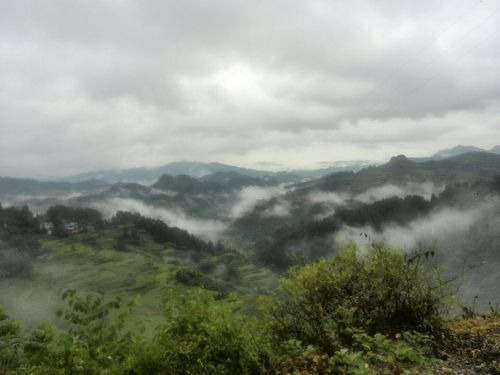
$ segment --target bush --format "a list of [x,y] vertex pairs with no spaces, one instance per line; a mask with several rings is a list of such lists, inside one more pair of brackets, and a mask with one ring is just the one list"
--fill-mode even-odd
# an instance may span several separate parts
[[20,364],[19,353],[20,348],[19,339],[20,327],[18,323],[11,320],[8,317],[5,313],[3,308],[0,305],[0,374],[6,374],[15,373]]
[[[215,374],[219,375],[248,374],[263,374],[270,368],[271,358],[270,340],[261,322],[254,318],[244,316],[236,312],[238,306],[233,303],[221,303],[205,293],[193,293],[188,295],[185,301],[172,303],[167,310],[167,323],[161,330],[156,340],[157,345],[161,349],[156,351],[157,358],[147,358],[150,368],[162,369],[158,373],[173,374]],[[138,363],[139,368],[144,367]]]
[[221,297],[226,296],[230,291],[234,289],[234,286],[227,282],[213,278],[208,275],[206,275],[194,268],[179,268],[175,274],[175,279],[179,282],[188,286],[197,286],[208,290],[212,290],[218,292]]
[[289,373],[361,375],[392,374],[414,374],[421,373],[420,370],[428,370],[428,366],[433,362],[428,356],[428,349],[426,337],[416,334],[404,333],[393,339],[381,334],[370,335],[363,333],[355,333],[353,337],[353,341],[351,347],[344,347],[329,355],[324,353],[318,348],[310,345],[305,347],[299,340],[289,340],[281,345],[282,355],[280,359],[280,366],[283,373]]
[[443,307],[443,295],[442,284],[437,275],[426,268],[417,256],[408,261],[402,252],[381,246],[370,250],[368,254],[362,256],[353,245],[340,251],[335,257],[293,270],[281,281],[280,294],[271,305],[272,326],[278,340],[296,339],[307,345],[314,345],[326,353],[331,353],[353,343],[353,335],[356,330],[361,330],[371,335],[381,333],[390,335],[407,330],[421,332],[431,332],[440,328],[440,313]]

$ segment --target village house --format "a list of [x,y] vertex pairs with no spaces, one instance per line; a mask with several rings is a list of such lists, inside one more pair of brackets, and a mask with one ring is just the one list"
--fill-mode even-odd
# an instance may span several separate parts
[[44,230],[48,235],[52,235],[54,227],[52,223],[47,221],[43,221],[41,222],[40,223],[40,230]]

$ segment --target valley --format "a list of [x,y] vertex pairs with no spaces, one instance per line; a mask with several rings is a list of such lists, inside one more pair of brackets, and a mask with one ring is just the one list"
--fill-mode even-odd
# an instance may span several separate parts
[[[296,312],[281,304],[286,296],[288,283],[295,277],[305,277],[301,287],[308,285],[307,277],[316,278],[312,286],[325,282],[320,274],[307,276],[308,269],[337,266],[338,262],[366,262],[383,262],[372,267],[400,267],[389,272],[398,272],[407,267],[417,274],[423,272],[422,279],[405,281],[410,289],[428,283],[434,288],[446,286],[439,314],[453,321],[466,312],[473,318],[498,314],[500,273],[500,155],[475,151],[437,160],[414,161],[401,155],[382,165],[312,177],[308,175],[261,174],[243,169],[220,170],[197,177],[185,173],[159,176],[155,182],[148,184],[94,180],[79,182],[43,182],[25,179],[0,178],[0,303],[10,317],[23,323],[22,332],[30,333],[49,324],[64,332],[76,326],[72,318],[80,315],[92,325],[92,308],[105,308],[106,321],[115,324],[146,345],[157,345],[164,324],[182,324],[176,309],[193,308],[192,314],[222,315],[242,320],[241,327],[254,324],[265,315],[270,325],[292,324]],[[421,361],[397,362],[401,368],[424,368],[425,358]],[[283,348],[297,368],[309,368],[310,357],[301,365],[293,353]],[[324,342],[316,342],[319,332],[310,341],[319,350],[329,350]],[[278,314],[290,314],[291,321],[277,317],[273,306],[283,306]],[[270,343],[263,325],[258,328],[260,340]],[[375,332],[360,318],[362,332]],[[414,330],[435,335],[415,322]],[[411,320],[407,315],[399,329],[406,330]],[[288,334],[272,331],[284,337],[280,345],[288,345]],[[323,274],[328,278],[344,272],[339,269]],[[419,344],[410,347],[425,357]],[[70,311],[80,304],[91,304],[81,310]],[[167,340],[183,340],[189,336],[174,336]],[[309,337],[307,332],[296,331],[300,337]],[[485,362],[492,370],[496,364]],[[213,324],[202,319],[199,324]],[[200,312],[205,307],[215,310]]]

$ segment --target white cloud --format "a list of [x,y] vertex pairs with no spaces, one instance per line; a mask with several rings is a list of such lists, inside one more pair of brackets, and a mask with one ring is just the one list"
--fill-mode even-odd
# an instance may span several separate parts
[[277,203],[273,204],[270,208],[266,209],[263,213],[264,216],[279,217],[285,217],[290,215],[291,209],[291,204],[289,201],[283,200],[279,200]]
[[272,198],[282,194],[285,190],[283,186],[267,187],[253,186],[249,186],[243,188],[238,194],[237,200],[231,209],[230,216],[231,218],[236,219],[251,211],[256,205],[260,202],[266,201]]
[[448,207],[434,212],[424,217],[414,220],[403,226],[389,224],[384,226],[381,231],[377,231],[368,226],[360,227],[354,227],[346,226],[336,234],[336,241],[340,243],[353,242],[357,244],[360,249],[365,249],[370,243],[370,241],[382,241],[392,247],[403,248],[407,250],[412,250],[418,247],[419,244],[430,244],[434,241],[437,241],[438,246],[451,241],[454,237],[463,235],[468,232],[471,227],[481,219],[494,212],[498,209],[500,202],[498,199],[489,199],[481,205],[466,209]]
[[403,186],[399,186],[391,184],[388,184],[378,187],[371,188],[364,192],[353,197],[353,199],[364,203],[372,203],[379,200],[396,196],[396,197],[403,198],[407,196],[414,195],[420,196],[427,200],[431,199],[433,195],[438,195],[445,189],[445,185],[436,186],[431,182],[427,182],[423,183],[408,183]]
[[147,205],[139,201],[133,199],[113,198],[108,200],[94,203],[91,205],[108,217],[112,216],[118,211],[124,211],[137,212],[144,216],[159,219],[171,226],[182,228],[195,235],[205,239],[215,241],[219,239],[221,235],[227,227],[225,223],[215,220],[206,220],[190,217],[180,210],[171,210]]

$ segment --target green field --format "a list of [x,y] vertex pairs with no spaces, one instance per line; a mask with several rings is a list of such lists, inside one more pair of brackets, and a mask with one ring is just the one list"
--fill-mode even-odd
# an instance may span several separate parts
[[[201,254],[154,242],[147,234],[141,233],[140,245],[127,246],[126,251],[115,251],[114,245],[123,228],[116,226],[97,231],[93,230],[63,239],[46,236],[39,238],[45,255],[36,261],[31,279],[0,279],[0,304],[6,306],[10,315],[24,322],[29,329],[46,321],[59,324],[55,313],[63,304],[60,297],[61,292],[66,289],[74,289],[82,294],[103,291],[109,297],[120,296],[125,303],[132,301],[136,304],[131,317],[147,326],[156,324],[161,320],[164,304],[169,300],[180,298],[189,290],[203,288],[185,285],[176,280],[175,275],[180,268],[196,268],[200,262],[210,263],[212,270],[206,274],[214,280],[220,280],[231,287],[231,291],[251,300],[253,294],[273,289],[276,284],[276,277],[271,271],[253,264],[245,254],[232,250],[215,255]],[[237,277],[230,281],[223,281],[224,275],[222,271],[229,266],[236,271]],[[216,294],[216,291],[205,290],[206,293]]]

